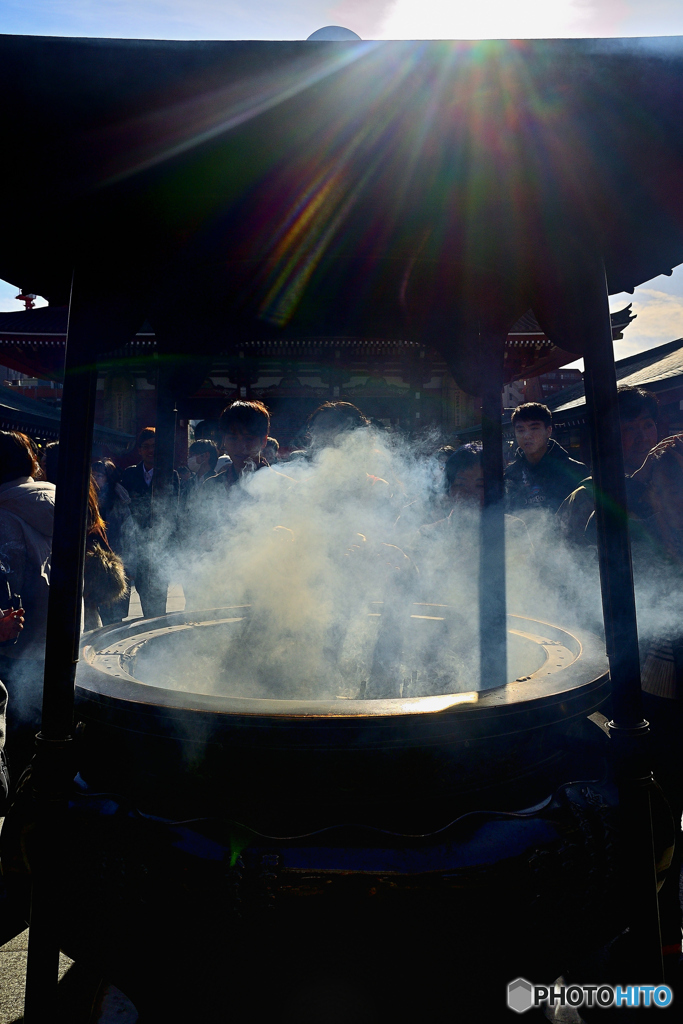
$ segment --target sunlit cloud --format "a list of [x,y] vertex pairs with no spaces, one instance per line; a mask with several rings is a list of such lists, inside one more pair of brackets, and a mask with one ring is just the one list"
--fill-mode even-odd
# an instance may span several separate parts
[[622,308],[631,300],[633,312],[638,316],[625,331],[623,339],[615,342],[615,353],[617,360],[676,339],[683,338],[683,296],[671,294],[649,287],[640,287],[633,296],[614,296],[611,302],[612,309]]
[[379,38],[411,39],[448,38],[458,39],[587,37],[649,35],[683,33],[683,4],[678,0],[549,0],[480,0],[476,3],[467,4],[453,0],[395,0],[388,9],[379,31]]
[[456,3],[451,0],[425,0],[418,4],[411,0],[398,0],[388,12],[381,29],[382,38],[444,38],[467,39],[508,38],[538,38],[585,34],[581,31],[591,12],[581,0],[556,0],[552,3],[542,0],[520,0],[512,4],[507,0],[480,0],[475,4]]
[[329,13],[330,23],[340,25],[348,28],[360,35],[364,39],[375,39],[380,38],[385,20],[393,5],[393,0],[337,0]]

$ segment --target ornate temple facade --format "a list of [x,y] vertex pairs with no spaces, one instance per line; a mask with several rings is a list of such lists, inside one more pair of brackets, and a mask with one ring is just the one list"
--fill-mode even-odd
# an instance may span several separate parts
[[[186,445],[190,421],[217,419],[225,405],[237,398],[256,398],[265,402],[272,414],[272,433],[285,449],[301,445],[307,417],[322,401],[344,400],[357,405],[367,416],[388,428],[414,433],[431,429],[445,440],[455,440],[461,431],[469,437],[481,418],[481,403],[458,387],[441,354],[411,341],[340,337],[315,339],[250,341],[236,352],[214,355],[203,380],[192,394],[177,403],[178,458]],[[132,437],[143,427],[155,423],[158,365],[155,334],[146,323],[128,345],[100,366],[96,420],[107,429]],[[46,307],[0,314],[0,363],[32,379],[59,381],[63,368],[67,323],[67,307]],[[552,371],[575,357],[556,348],[530,311],[515,324],[508,335],[506,351],[507,376],[510,382]],[[628,308],[612,317],[615,334],[633,318]],[[13,382],[13,391],[21,390],[21,381]]]

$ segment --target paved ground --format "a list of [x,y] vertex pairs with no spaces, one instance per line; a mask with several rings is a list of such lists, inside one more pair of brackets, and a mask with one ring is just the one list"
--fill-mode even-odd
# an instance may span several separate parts
[[[0,948],[0,1024],[12,1024],[23,1019],[24,985],[28,940],[28,930],[27,929]],[[74,963],[61,953],[59,972],[61,981]]]
[[[89,971],[82,970],[64,954],[60,954],[59,975],[59,1015],[54,1024],[135,1024],[138,1018],[136,1010],[126,997],[116,989],[103,983]],[[27,929],[0,948],[0,1024],[19,1024],[23,1019],[24,984],[29,933]]]
[[[105,985],[89,972],[82,970],[67,957],[61,954],[59,971],[60,979],[60,1023],[69,1024],[133,1024],[138,1018],[137,1012],[125,996],[112,986]],[[28,943],[28,930],[24,930],[0,948],[0,1024],[19,1024],[23,1019],[24,984]],[[167,612],[184,610],[185,600],[180,584],[169,587]],[[129,618],[139,617],[142,613],[137,591],[132,589]]]

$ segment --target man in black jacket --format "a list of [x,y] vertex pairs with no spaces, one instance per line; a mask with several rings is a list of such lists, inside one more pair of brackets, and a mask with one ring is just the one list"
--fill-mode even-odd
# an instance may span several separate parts
[[539,403],[525,403],[514,410],[512,418],[517,446],[515,459],[505,472],[507,504],[507,512],[518,514],[544,509],[554,514],[566,498],[588,474],[587,466],[571,458],[565,449],[552,439],[552,415],[547,406]]

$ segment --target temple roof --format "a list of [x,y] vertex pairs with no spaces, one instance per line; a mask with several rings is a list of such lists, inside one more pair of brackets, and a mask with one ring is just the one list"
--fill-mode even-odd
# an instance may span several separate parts
[[15,335],[19,337],[26,335],[47,338],[51,336],[65,338],[68,320],[68,306],[48,306],[50,305],[29,310],[19,310],[0,312],[0,333]]
[[[618,384],[643,387],[656,391],[670,388],[675,384],[683,381],[683,339],[678,339],[645,351],[616,361],[616,372]],[[554,416],[563,418],[566,413],[585,409],[585,398],[584,383],[580,382],[555,394],[547,402]]]
[[[512,325],[532,306],[544,332],[560,348],[580,355],[589,336],[570,314],[581,307],[578,278],[588,256],[604,258],[610,291],[629,290],[683,262],[683,42],[682,38],[463,42],[225,42],[82,39],[0,36],[0,100],[5,158],[0,164],[0,189],[12,199],[3,212],[0,277],[55,304],[67,302],[75,265],[78,280],[131,292],[164,346],[172,348],[174,325],[189,302],[198,297],[205,316],[232,325],[225,343],[234,347],[259,337],[345,336],[402,339],[440,347],[457,376],[476,388],[477,337],[473,327],[481,313]],[[217,340],[210,329],[192,343],[197,352]]]

